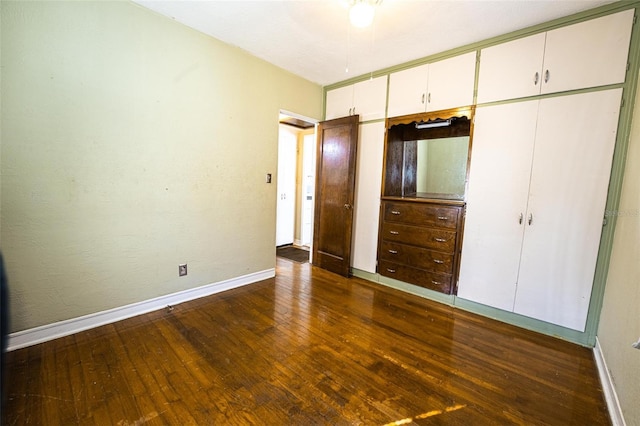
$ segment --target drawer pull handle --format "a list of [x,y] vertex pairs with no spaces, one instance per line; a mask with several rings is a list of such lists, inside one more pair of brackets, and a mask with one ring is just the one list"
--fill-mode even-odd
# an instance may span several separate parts
[[389,253],[394,254],[398,254],[398,251],[396,250],[390,250],[392,249],[388,250]]
[[390,231],[389,230],[390,234],[395,235],[399,235],[399,232],[397,231]]
[[396,271],[395,269],[387,268],[387,271],[390,273],[395,273]]
[[434,261],[433,259],[434,263],[438,264],[442,264],[445,262],[442,260],[434,259]]
[[443,238],[439,238],[435,237],[434,240],[438,242],[446,242],[447,240]]
[[440,286],[441,284],[442,286],[442,283],[438,281],[432,280],[432,282],[431,280],[432,284]]
[[391,213],[394,215],[400,215],[400,211],[392,210],[391,209]]
[[437,219],[440,220],[448,220],[449,218],[445,216],[438,216]]

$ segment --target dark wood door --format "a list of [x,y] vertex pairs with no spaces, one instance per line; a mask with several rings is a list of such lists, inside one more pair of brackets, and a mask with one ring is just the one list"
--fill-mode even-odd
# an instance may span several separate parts
[[317,150],[316,193],[314,222],[313,255],[313,264],[320,267],[344,276],[349,276],[350,266],[355,180],[356,150],[357,145],[359,116],[355,115],[319,123]]

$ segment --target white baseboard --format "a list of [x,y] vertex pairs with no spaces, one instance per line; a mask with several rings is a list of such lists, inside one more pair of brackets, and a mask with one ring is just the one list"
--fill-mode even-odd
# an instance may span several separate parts
[[275,276],[275,268],[269,269],[179,292],[95,313],[10,334],[8,338],[8,351],[19,349],[76,333],[85,330],[93,328],[164,308],[168,305],[174,305],[264,280]]
[[613,426],[626,426],[615,388],[610,374],[606,364],[598,338],[596,336],[596,343],[593,350],[595,360],[603,390],[607,406]]

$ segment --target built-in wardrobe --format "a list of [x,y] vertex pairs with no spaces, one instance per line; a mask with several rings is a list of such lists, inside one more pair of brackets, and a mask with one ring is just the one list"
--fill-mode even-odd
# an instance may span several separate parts
[[504,312],[504,317],[518,324],[518,318],[530,318],[540,331],[547,325],[583,334],[587,324],[596,269],[598,263],[613,161],[617,146],[621,111],[630,79],[636,81],[638,59],[629,55],[636,10],[618,8],[555,23],[499,40],[481,43],[415,66],[405,67],[355,83],[328,89],[326,99],[327,119],[358,113],[362,120],[358,154],[352,266],[356,275],[412,291],[436,299],[485,312]]

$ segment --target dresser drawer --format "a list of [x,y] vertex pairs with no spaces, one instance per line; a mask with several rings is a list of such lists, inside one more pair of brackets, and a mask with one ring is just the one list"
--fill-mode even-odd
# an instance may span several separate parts
[[448,253],[454,253],[456,241],[456,231],[451,231],[438,229],[424,228],[413,226],[389,222],[384,222],[381,235],[383,242],[386,241],[401,243],[440,251]]
[[390,222],[395,222],[421,226],[438,227],[456,229],[461,208],[453,206],[432,205],[421,203],[414,203],[408,202],[407,203],[386,201],[384,205],[383,220]]
[[454,255],[446,253],[387,241],[383,241],[381,245],[380,260],[403,264],[434,272],[449,274],[453,274]]
[[452,275],[448,274],[442,274],[426,271],[421,269],[399,264],[386,261],[380,261],[378,270],[379,274],[388,277],[440,292],[447,294],[451,294]]

